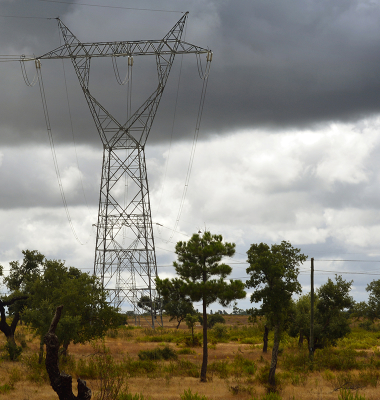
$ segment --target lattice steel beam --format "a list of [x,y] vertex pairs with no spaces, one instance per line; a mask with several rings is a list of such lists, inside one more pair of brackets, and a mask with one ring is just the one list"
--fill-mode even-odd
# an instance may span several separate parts
[[[187,16],[187,12],[161,40],[82,43],[59,18],[58,23],[64,39],[64,45],[36,59],[57,59],[70,58],[73,65],[99,134],[103,144],[103,159],[96,241],[94,272],[101,280],[104,288],[108,290],[110,302],[119,307],[125,300],[131,304],[136,314],[144,312],[137,304],[144,295],[151,299],[151,305],[158,304],[154,279],[157,275],[157,269],[145,156],[145,145],[176,54],[211,54],[209,50],[181,41]],[[91,59],[97,57],[118,57],[125,56],[132,57],[154,55],[156,59],[158,83],[156,88],[146,100],[124,123],[120,123],[89,91],[89,80]],[[150,312],[151,323],[154,328],[156,320],[156,311],[152,306]],[[128,196],[124,195],[127,186]]]

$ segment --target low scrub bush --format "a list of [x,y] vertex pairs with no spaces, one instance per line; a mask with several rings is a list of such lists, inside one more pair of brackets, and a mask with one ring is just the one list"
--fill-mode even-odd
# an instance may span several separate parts
[[24,364],[26,365],[27,369],[27,379],[31,381],[32,382],[39,384],[47,383],[49,382],[49,378],[45,367],[45,359],[40,365],[38,361],[39,357],[38,354],[33,354],[33,355],[26,357],[23,358]]
[[226,361],[221,360],[223,361],[216,361],[208,364],[208,371],[216,375],[221,379],[225,379],[228,378],[229,374],[229,363]]
[[92,357],[97,369],[97,375],[96,386],[97,392],[94,397],[95,400],[116,400],[122,392],[124,386],[126,388],[126,377],[123,369],[121,363],[116,363],[110,353],[109,349],[104,344],[100,346],[94,346],[97,353]]
[[255,397],[251,400],[282,400],[282,398],[279,393],[275,392],[270,392],[260,398]]
[[184,392],[180,397],[181,400],[208,400],[208,398],[207,397],[203,395],[199,395],[197,392],[193,393],[192,394],[190,387],[189,389],[184,391]]
[[124,393],[120,393],[116,400],[149,400],[152,398],[148,397],[143,396],[145,395],[139,394],[134,394],[134,395],[128,392],[126,393],[122,392]]
[[350,390],[342,389],[341,388],[338,398],[338,400],[366,400],[365,396],[359,395],[357,391],[354,396]]
[[249,360],[245,358],[240,354],[237,354],[234,359],[231,365],[231,373],[236,376],[249,375],[254,375],[256,372],[257,368],[254,362]]
[[0,385],[0,394],[7,394],[15,388],[12,385],[8,384],[2,384],[4,385]]
[[212,331],[212,333],[213,337],[219,340],[228,339],[228,329],[225,324],[226,323],[217,323],[213,326]]
[[180,355],[191,355],[196,353],[195,351],[187,347],[182,349],[181,349],[177,351],[177,354]]
[[200,374],[200,367],[196,364],[195,364],[188,360],[180,360],[176,361],[176,366],[175,375],[199,378]]
[[309,358],[309,354],[305,347],[300,349],[295,349],[291,352],[284,354],[284,356],[282,362],[283,367],[288,370],[299,371],[299,372],[304,371],[308,369],[310,364]]
[[133,377],[137,376],[144,375],[155,372],[158,368],[158,367],[157,363],[151,360],[133,360],[132,358],[128,357],[127,359],[123,361],[122,365],[125,372],[126,373]]
[[151,350],[143,350],[139,351],[138,356],[140,360],[163,360],[176,359],[178,358],[177,353],[176,351],[172,349],[168,346],[166,346],[162,348],[159,347],[155,349]]
[[327,369],[339,371],[345,371],[355,369],[360,369],[361,365],[356,359],[357,355],[356,351],[352,349],[344,349],[340,350],[329,347],[320,350],[316,350],[314,357],[314,368],[321,370],[322,369]]
[[12,361],[17,361],[20,356],[22,352],[22,347],[17,345],[16,343],[11,341],[7,341],[4,346],[4,349],[6,354],[5,358],[6,358]]
[[360,372],[359,375],[360,380],[367,385],[369,385],[376,388],[380,378],[380,371],[376,369],[371,368]]
[[97,366],[95,362],[92,358],[88,360],[80,359],[79,359],[76,364],[76,375],[82,379],[97,379],[98,375],[98,373]]

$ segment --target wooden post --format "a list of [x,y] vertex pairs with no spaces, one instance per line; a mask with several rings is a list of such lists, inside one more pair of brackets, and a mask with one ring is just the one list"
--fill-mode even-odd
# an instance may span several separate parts
[[311,302],[310,319],[310,330],[309,349],[309,354],[310,362],[313,362],[314,346],[314,258],[311,258],[311,285],[310,298]]

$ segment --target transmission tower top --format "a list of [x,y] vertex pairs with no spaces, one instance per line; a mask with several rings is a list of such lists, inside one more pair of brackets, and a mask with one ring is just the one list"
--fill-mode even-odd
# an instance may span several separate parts
[[160,56],[176,54],[188,54],[193,53],[198,54],[211,53],[210,50],[180,40],[177,32],[182,31],[188,15],[188,11],[185,14],[167,34],[160,40],[117,41],[109,42],[103,42],[81,43],[59,18],[57,18],[60,27],[63,33],[68,39],[65,44],[37,58],[38,59],[52,59],[71,58],[112,57],[125,56],[156,55]]

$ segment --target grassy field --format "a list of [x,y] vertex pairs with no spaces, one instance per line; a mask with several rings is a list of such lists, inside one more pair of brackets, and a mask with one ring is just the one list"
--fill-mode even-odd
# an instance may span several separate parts
[[[99,380],[100,371],[113,372],[115,377],[128,385],[121,400],[174,399],[197,400],[262,399],[266,392],[265,383],[267,378],[271,354],[270,347],[267,354],[262,353],[262,330],[260,326],[251,326],[245,316],[226,316],[226,326],[209,330],[209,352],[208,383],[199,383],[199,375],[203,349],[199,346],[192,347],[190,332],[183,323],[178,330],[164,318],[164,328],[153,330],[148,327],[128,326],[109,332],[104,341],[85,345],[69,345],[70,356],[66,362],[60,366],[61,370],[72,375],[75,381],[77,377],[84,378],[95,395],[106,378]],[[279,383],[279,398],[289,400],[308,399],[356,399],[370,399],[375,400],[380,398],[380,332],[368,332],[353,325],[350,336],[340,341],[337,347],[316,352],[312,370],[309,362],[306,344],[300,349],[296,339],[285,337],[281,345],[276,377]],[[39,366],[37,361],[38,341],[26,327],[20,325],[16,332],[16,340],[26,346],[19,361],[11,362],[3,357],[0,361],[0,399],[29,400],[50,400],[59,398],[51,388],[43,365]],[[196,339],[201,342],[201,326],[196,327]],[[0,336],[0,347],[4,347],[6,337]],[[342,395],[342,388],[347,389],[346,395]],[[110,353],[103,352],[106,347]]]

